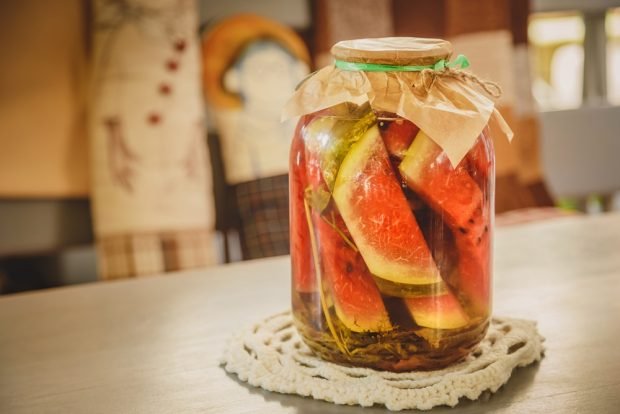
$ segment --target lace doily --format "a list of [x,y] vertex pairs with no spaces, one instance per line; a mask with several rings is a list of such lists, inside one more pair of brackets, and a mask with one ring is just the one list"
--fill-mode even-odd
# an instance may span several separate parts
[[369,406],[381,404],[392,410],[415,409],[426,410],[439,405],[455,406],[463,396],[474,401],[486,390],[494,392],[507,382],[514,368],[528,365],[541,359],[544,351],[543,343],[544,339],[537,331],[535,322],[508,318],[493,318],[485,338],[465,361],[441,370],[421,372],[395,373],[362,368],[347,367],[327,362],[315,357],[301,340],[293,324],[290,311],[272,316],[233,336],[220,363],[227,372],[236,374],[241,380],[269,391],[304,396],[339,404]]

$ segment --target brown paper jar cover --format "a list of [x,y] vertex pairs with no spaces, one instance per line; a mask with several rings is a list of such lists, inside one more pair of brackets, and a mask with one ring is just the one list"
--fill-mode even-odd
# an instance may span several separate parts
[[448,59],[452,54],[452,48],[451,43],[443,39],[425,38],[387,37],[386,38],[346,40],[337,43],[330,49],[334,58],[350,62],[359,62],[396,65],[430,65],[441,59]]
[[[488,124],[494,136],[512,139],[512,132],[500,114],[495,108],[493,100],[486,96],[474,82],[455,75],[454,70],[438,71],[404,71],[372,72],[343,70],[331,65],[319,70],[300,85],[283,110],[283,119],[312,113],[345,102],[357,104],[368,102],[374,110],[394,113],[416,124],[445,151],[453,165],[458,165],[483,130]],[[337,58],[345,61],[397,65],[431,65],[442,59],[449,59],[452,49],[450,42],[444,40],[409,37],[389,37],[387,38],[347,40],[333,45],[332,54]]]

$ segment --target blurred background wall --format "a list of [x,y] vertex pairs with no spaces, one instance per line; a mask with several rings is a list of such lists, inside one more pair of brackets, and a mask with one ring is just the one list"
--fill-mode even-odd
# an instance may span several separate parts
[[[501,82],[506,92],[500,103],[517,134],[514,145],[498,147],[502,182],[498,182],[498,206],[500,211],[547,205],[591,213],[620,208],[620,166],[616,159],[620,147],[620,0],[483,0],[474,2],[463,0],[420,1],[416,0],[230,0],[219,2],[203,0],[196,3],[201,33],[206,33],[219,22],[238,13],[254,13],[288,26],[300,36],[310,53],[312,70],[330,62],[328,51],[332,43],[345,38],[397,35],[438,36],[452,39],[457,51],[469,55],[476,73]],[[85,94],[91,50],[92,7],[88,0],[44,1],[0,2],[0,51],[4,59],[0,69],[0,293],[97,280],[97,275],[89,197]],[[216,200],[226,194],[228,183],[222,178],[218,143],[219,132],[207,106],[208,142]],[[222,223],[221,211],[217,213],[221,229],[231,237],[219,238],[219,261],[240,259],[241,253],[235,234],[234,223]]]

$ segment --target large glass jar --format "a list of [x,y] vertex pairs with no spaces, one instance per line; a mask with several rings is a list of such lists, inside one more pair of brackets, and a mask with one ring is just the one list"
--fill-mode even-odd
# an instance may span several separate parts
[[490,316],[494,178],[494,156],[488,128],[484,129],[462,160],[454,166],[440,146],[413,123],[392,113],[375,111],[369,104],[342,103],[304,116],[300,120],[293,139],[290,162],[290,199],[293,314],[297,328],[306,344],[320,357],[334,362],[394,371],[440,368],[464,358],[485,335]]

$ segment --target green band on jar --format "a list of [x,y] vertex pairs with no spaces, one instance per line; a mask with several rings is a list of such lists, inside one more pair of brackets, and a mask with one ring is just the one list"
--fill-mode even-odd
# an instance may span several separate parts
[[444,59],[440,60],[432,65],[392,65],[372,63],[356,62],[351,62],[340,60],[335,60],[335,66],[340,69],[350,71],[382,72],[395,71],[402,71],[411,72],[427,70],[441,71],[447,68],[455,68],[464,69],[470,66],[470,63],[466,56],[460,54],[452,61],[448,61]]

